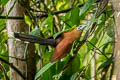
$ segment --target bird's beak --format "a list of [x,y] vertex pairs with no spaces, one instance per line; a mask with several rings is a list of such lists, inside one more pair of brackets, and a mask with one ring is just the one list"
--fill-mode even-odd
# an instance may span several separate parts
[[79,30],[82,30],[88,26],[84,25],[80,25],[79,28]]
[[87,26],[86,25],[82,25],[81,28],[82,29],[86,28]]

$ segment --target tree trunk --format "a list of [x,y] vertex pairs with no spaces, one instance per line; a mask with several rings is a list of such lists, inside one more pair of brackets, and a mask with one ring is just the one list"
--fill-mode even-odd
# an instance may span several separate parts
[[120,0],[111,0],[112,3],[115,11],[115,26],[116,24],[115,29],[115,42],[114,55],[115,59],[114,64],[114,69],[113,73],[112,80],[120,80]]
[[[25,77],[27,77],[27,80],[34,80],[35,70],[35,60],[34,45],[32,44],[28,44],[28,46],[22,41],[18,41],[11,38],[9,38],[8,41],[9,52],[9,56],[16,57],[14,58],[9,58],[9,62],[13,64],[15,66],[22,72]],[[28,33],[29,29],[29,27],[25,24],[24,20],[14,20],[10,19],[6,21],[6,24],[8,32],[8,37],[10,37],[12,31],[13,32],[23,32]],[[16,16],[21,17],[19,16],[24,16],[25,11],[24,7],[21,6],[18,2],[19,1],[14,0],[9,0],[9,1],[6,6],[5,10],[7,14],[9,13],[9,16]],[[17,72],[10,68],[10,80],[24,80]],[[27,53],[27,60],[21,61],[23,60],[19,60],[21,59],[25,59],[26,58],[25,54]],[[9,11],[11,8],[12,7],[13,7],[11,11],[10,10],[10,14]],[[16,1],[16,3],[14,2]],[[18,57],[19,59],[17,59]],[[15,6],[14,4],[15,3]]]

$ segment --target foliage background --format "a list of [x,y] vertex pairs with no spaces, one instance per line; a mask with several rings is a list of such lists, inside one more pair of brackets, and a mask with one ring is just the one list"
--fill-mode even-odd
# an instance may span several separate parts
[[[97,79],[101,78],[102,79],[107,80],[111,77],[113,68],[112,70],[111,64],[113,61],[113,57],[112,59],[113,54],[114,44],[114,19],[111,4],[106,1],[108,0],[102,1],[103,0],[96,2],[96,0],[44,0],[46,1],[40,0],[31,0],[29,6],[24,5],[25,2],[21,0],[21,4],[29,11],[23,16],[25,21],[29,26],[31,30],[29,35],[34,35],[39,37],[42,38],[47,38],[50,36],[54,35],[59,32],[71,29],[72,27],[80,25],[86,25],[88,26],[84,31],[79,41],[75,41],[72,49],[69,55],[63,59],[59,61],[53,63],[49,63],[51,62],[51,56],[54,49],[53,47],[35,44],[36,48],[35,52],[36,52],[37,57],[36,58],[36,62],[37,72],[35,78],[36,80],[39,76],[41,80],[54,80],[52,79],[59,80],[75,80],[79,78],[83,79],[84,80],[88,80],[94,77]],[[8,40],[5,22],[6,19],[2,19],[2,17],[0,17],[0,57],[6,60],[11,56],[8,56],[7,42],[7,38]],[[4,13],[4,7],[8,1],[9,0],[0,0],[0,15],[2,16],[6,16]],[[9,66],[1,62],[1,63],[5,68],[8,75],[9,77]],[[4,76],[2,71],[1,69],[0,76],[1,80],[4,80]],[[95,67],[93,68],[91,67],[93,63],[90,61],[94,60],[95,62]],[[95,75],[91,77],[92,73],[92,69],[95,69]],[[42,68],[40,69],[39,63],[41,63]],[[103,74],[104,71],[107,74]],[[14,5],[10,8],[14,7]],[[46,14],[49,16],[45,16]],[[35,18],[38,17],[39,15],[39,18]]]

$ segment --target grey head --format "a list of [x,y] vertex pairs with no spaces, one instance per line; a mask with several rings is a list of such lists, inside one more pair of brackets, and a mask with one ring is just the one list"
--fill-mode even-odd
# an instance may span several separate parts
[[77,30],[82,30],[86,27],[88,26],[85,25],[81,25],[77,27]]

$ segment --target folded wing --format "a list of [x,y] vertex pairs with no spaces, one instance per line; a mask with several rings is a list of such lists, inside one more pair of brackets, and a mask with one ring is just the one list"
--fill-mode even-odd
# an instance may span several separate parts
[[66,38],[62,40],[56,47],[53,53],[52,57],[52,61],[55,61],[60,59],[66,56],[67,54],[68,53],[69,53],[72,47],[73,41],[72,42],[70,38]]

